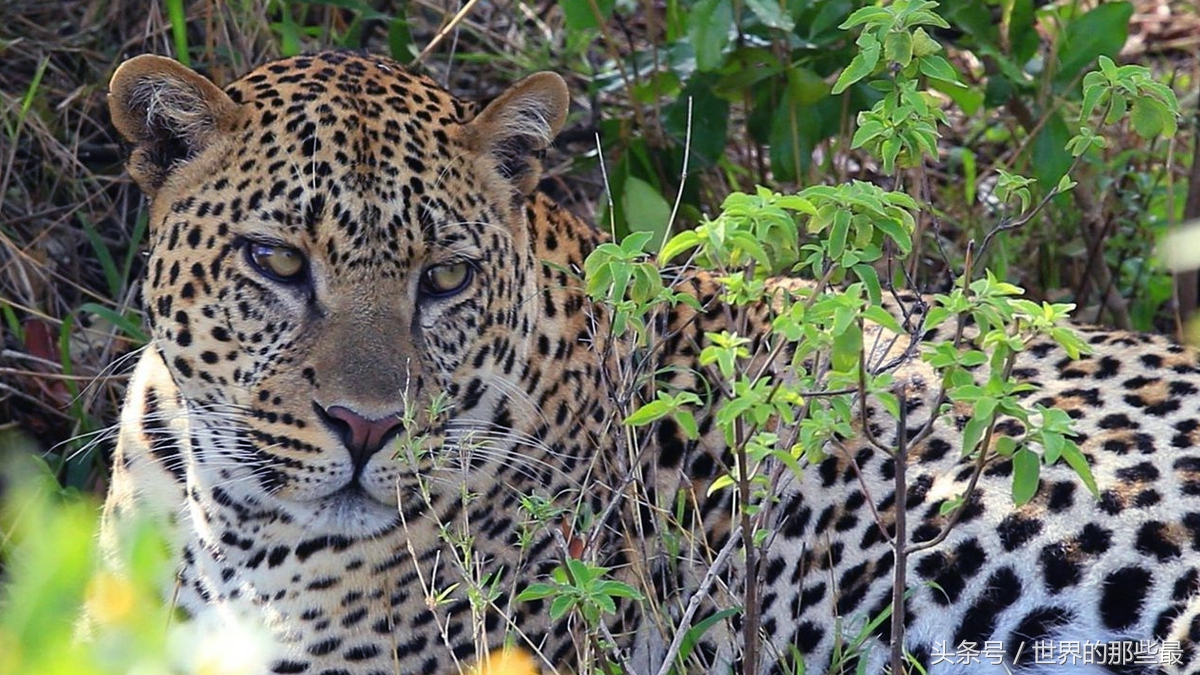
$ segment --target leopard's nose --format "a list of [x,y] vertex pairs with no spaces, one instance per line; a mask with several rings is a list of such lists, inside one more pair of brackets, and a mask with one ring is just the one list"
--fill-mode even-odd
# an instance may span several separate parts
[[377,452],[404,427],[398,414],[390,414],[378,419],[370,419],[347,407],[337,405],[326,408],[314,405],[325,422],[339,433],[343,443],[350,452],[356,471],[365,466],[372,456]]

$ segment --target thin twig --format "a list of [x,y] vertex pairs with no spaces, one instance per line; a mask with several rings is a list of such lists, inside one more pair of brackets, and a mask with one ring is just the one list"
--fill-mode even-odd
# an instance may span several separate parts
[[[894,517],[895,533],[892,541],[895,559],[895,569],[893,577],[893,590],[891,628],[891,658],[892,672],[898,675],[903,673],[904,631],[904,600],[906,592],[906,564],[908,552],[905,545],[907,539],[906,530],[907,487],[906,480],[907,457],[906,430],[906,405],[899,405],[897,447],[894,456],[894,482],[895,492]],[[898,385],[892,390],[898,397],[903,395],[903,385]]]
[[723,570],[729,557],[741,538],[742,529],[739,524],[731,534],[727,542],[718,554],[691,598],[678,625],[675,630],[675,634],[656,675],[665,675],[669,672],[686,636],[688,629],[695,614],[719,575]]
[[476,4],[480,0],[468,0],[462,7],[451,19],[434,37],[418,55],[414,60],[414,63],[421,63],[433,50],[437,48],[450,32],[454,30]]
[[611,186],[605,163],[603,150],[599,133],[597,131],[595,138],[597,152],[597,156],[605,190],[604,190],[608,208],[609,224],[609,233],[614,239],[616,238],[615,215],[615,207],[613,201]]
[[660,250],[664,247],[671,234],[676,217],[681,204],[684,189],[688,175],[688,170],[692,130],[693,98],[689,96],[687,100],[687,113],[684,145],[683,149],[684,153],[680,177],[680,182],[670,216],[660,244]]

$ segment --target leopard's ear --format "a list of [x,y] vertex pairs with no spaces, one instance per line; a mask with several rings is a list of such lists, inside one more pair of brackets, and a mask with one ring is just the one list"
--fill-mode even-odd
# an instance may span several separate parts
[[540,72],[525,78],[514,85],[486,106],[467,126],[467,141],[476,151],[493,156],[501,173],[512,182],[521,193],[532,193],[540,176],[541,166],[536,155],[548,147],[565,122],[569,104],[569,94],[566,84],[559,75],[549,72]]
[[108,101],[112,120],[119,133],[133,146],[127,165],[131,175],[148,195],[154,195],[171,173],[209,147],[223,132],[231,130],[238,106],[219,88],[205,77],[168,58],[152,55],[141,55],[125,62],[115,72],[110,83]]

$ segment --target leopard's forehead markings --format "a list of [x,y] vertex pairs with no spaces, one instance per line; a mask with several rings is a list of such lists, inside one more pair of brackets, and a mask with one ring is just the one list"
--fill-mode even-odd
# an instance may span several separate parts
[[430,126],[458,125],[467,117],[468,107],[427,78],[394,68],[370,58],[342,52],[333,52],[279,60],[256,69],[227,87],[227,92],[238,103],[259,102],[276,108],[287,106],[287,113],[317,110],[322,117],[329,112],[326,107],[339,106],[351,108],[355,114],[367,121],[387,116],[411,117]]
[[429,80],[366,57],[342,52],[290,58],[267,64],[226,87],[233,101],[247,106],[233,161],[246,182],[239,191],[247,196],[242,206],[252,218],[309,240],[324,250],[331,262],[347,267],[385,268],[412,256],[414,245],[452,247],[471,235],[435,227],[437,221],[468,222],[465,210],[478,205],[472,197],[438,189],[441,184],[460,178],[459,149],[448,132],[470,119],[474,107],[458,100]]

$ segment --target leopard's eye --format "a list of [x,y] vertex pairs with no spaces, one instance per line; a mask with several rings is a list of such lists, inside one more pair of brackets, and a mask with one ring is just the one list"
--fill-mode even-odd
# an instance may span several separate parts
[[474,269],[469,262],[458,262],[450,264],[431,266],[423,272],[420,283],[421,290],[425,295],[437,298],[451,296],[461,291],[472,281],[474,274]]
[[305,271],[306,263],[304,256],[296,249],[286,246],[254,242],[249,242],[247,246],[247,257],[254,268],[267,277],[282,282],[296,282],[301,280]]

